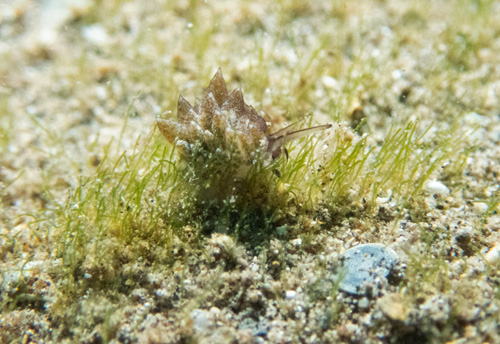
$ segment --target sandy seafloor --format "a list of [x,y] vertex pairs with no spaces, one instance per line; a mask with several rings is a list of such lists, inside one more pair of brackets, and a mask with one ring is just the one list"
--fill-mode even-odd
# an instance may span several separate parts
[[[0,306],[0,343],[490,343],[500,343],[500,229],[498,180],[500,173],[500,2],[494,1],[252,1],[0,0]],[[174,110],[179,92],[194,101],[220,66],[231,88],[242,85],[247,102],[269,114],[277,125],[312,110],[315,123],[333,122],[336,112],[341,126],[348,128],[364,117],[364,133],[373,147],[380,147],[391,126],[403,129],[408,121],[418,121],[419,130],[430,127],[430,137],[458,122],[460,127],[451,135],[463,136],[460,147],[431,176],[410,210],[397,208],[385,189],[378,199],[380,206],[372,215],[356,211],[326,228],[325,221],[311,216],[290,240],[273,237],[259,254],[225,233],[202,237],[199,251],[182,255],[190,244],[174,243],[174,261],[161,266],[161,247],[144,258],[126,245],[114,246],[116,259],[95,264],[92,251],[73,277],[60,273],[65,260],[56,244],[65,219],[56,214],[85,178],[92,178],[109,141],[115,158],[152,132],[157,114]],[[327,277],[345,250],[362,243],[381,243],[392,248],[401,257],[400,275],[367,297],[338,292]],[[147,238],[140,237],[143,252],[152,251]],[[108,278],[123,281],[123,286],[105,284]]]

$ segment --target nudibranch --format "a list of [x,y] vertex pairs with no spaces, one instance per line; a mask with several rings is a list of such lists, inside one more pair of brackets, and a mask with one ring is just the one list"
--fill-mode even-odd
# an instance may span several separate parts
[[259,115],[255,109],[245,103],[241,88],[236,89],[229,94],[220,67],[209,84],[202,100],[193,106],[181,95],[179,95],[177,110],[177,121],[161,118],[156,119],[159,130],[170,143],[175,144],[185,152],[190,150],[191,145],[197,142],[204,143],[209,149],[224,149],[233,143],[237,144],[238,149],[246,156],[251,157],[257,150],[264,152],[273,159],[278,158],[281,154],[283,146],[292,140],[330,128],[331,124],[317,126],[293,131],[293,124],[272,134],[267,134],[268,126],[265,119]]

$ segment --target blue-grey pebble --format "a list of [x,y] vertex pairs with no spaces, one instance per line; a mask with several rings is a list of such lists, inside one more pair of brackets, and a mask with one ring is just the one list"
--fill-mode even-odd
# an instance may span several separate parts
[[363,295],[367,292],[365,286],[370,284],[376,282],[377,278],[382,279],[386,279],[389,273],[399,259],[395,251],[385,245],[373,243],[371,244],[365,244],[356,246],[344,252],[342,256],[342,264],[340,276],[341,280],[339,287],[341,290],[355,295]]

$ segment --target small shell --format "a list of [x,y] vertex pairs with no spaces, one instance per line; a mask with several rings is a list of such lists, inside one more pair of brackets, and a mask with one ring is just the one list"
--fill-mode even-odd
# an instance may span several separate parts
[[200,140],[204,141],[212,147],[226,147],[234,141],[242,152],[247,155],[261,148],[270,153],[273,159],[280,156],[283,145],[293,140],[331,127],[331,124],[313,127],[292,132],[292,126],[282,129],[272,135],[266,135],[267,127],[265,119],[261,117],[253,107],[246,104],[241,89],[237,88],[229,94],[220,67],[210,83],[200,104],[193,106],[180,94],[178,101],[177,122],[169,119],[157,118],[157,124],[161,132],[170,143],[174,143],[176,139],[184,142],[191,143]]

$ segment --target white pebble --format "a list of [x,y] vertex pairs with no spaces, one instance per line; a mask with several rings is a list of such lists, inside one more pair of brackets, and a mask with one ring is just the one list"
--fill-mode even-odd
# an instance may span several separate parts
[[483,202],[473,202],[473,204],[472,208],[476,214],[481,214],[487,211],[488,209],[488,204],[487,204]]
[[397,69],[393,71],[392,74],[393,79],[396,80],[401,78],[403,74],[401,70]]
[[93,24],[93,25],[86,26],[82,28],[82,34],[85,39],[91,43],[101,46],[109,44],[110,38],[105,28],[101,25],[97,24]]
[[219,315],[221,312],[221,310],[219,308],[215,307],[211,307],[210,310],[211,313],[215,315]]
[[487,252],[485,256],[484,256],[486,261],[491,264],[498,264],[500,261],[500,245],[498,244],[497,244]]
[[338,81],[334,78],[330,76],[323,76],[321,80],[324,86],[329,89],[338,90],[340,89]]
[[363,310],[368,308],[369,306],[369,302],[367,298],[365,297],[364,297],[359,301],[358,305],[360,309],[364,309]]
[[191,311],[190,316],[193,321],[193,327],[196,333],[200,333],[207,330],[208,329],[213,325],[213,319],[211,319],[210,312],[205,310],[197,309],[195,309]]
[[445,185],[438,181],[434,180],[435,181],[430,180],[425,182],[423,187],[425,191],[426,191],[432,194],[438,194],[445,195],[449,194],[450,191]]
[[294,299],[296,295],[296,291],[292,290],[290,290],[285,292],[285,298],[288,299]]
[[473,112],[466,114],[463,119],[463,120],[468,126],[472,126],[477,125],[485,127],[489,125],[491,123],[491,119],[487,117],[474,112]]

